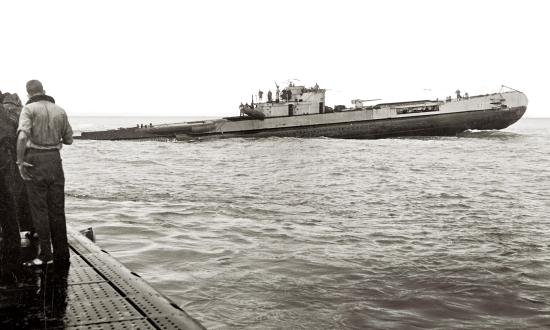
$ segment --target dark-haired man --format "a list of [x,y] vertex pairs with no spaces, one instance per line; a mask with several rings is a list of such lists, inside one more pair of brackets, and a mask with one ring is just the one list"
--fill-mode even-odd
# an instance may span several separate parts
[[69,263],[69,255],[64,208],[64,187],[65,181],[60,154],[60,150],[63,144],[73,144],[73,133],[65,111],[55,103],[54,99],[46,94],[40,81],[36,80],[29,80],[26,85],[29,100],[23,108],[19,119],[17,149],[17,163],[21,176],[25,181],[35,232],[39,235],[40,249],[38,257],[26,264],[30,266],[39,266],[53,261],[57,265],[66,267]]

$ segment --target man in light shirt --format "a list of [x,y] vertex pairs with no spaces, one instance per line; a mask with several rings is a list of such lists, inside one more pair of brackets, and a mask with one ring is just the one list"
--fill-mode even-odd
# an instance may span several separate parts
[[21,176],[25,181],[34,227],[39,237],[40,251],[37,258],[25,264],[29,266],[39,266],[53,262],[60,267],[69,266],[69,252],[66,229],[66,222],[64,208],[64,187],[65,181],[60,154],[60,150],[63,144],[73,144],[73,133],[66,114],[62,108],[55,104],[55,100],[46,94],[39,80],[29,80],[26,85],[29,100],[23,108],[19,120],[17,146],[17,163]]

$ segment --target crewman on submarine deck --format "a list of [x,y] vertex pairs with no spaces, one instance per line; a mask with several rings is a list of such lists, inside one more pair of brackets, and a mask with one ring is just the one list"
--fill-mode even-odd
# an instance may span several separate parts
[[0,243],[0,281],[4,284],[15,284],[21,271],[20,238],[20,232],[27,231],[31,237],[34,230],[28,204],[24,183],[17,170],[16,163],[16,134],[22,105],[19,96],[15,93],[0,93],[0,229],[4,239]]
[[73,133],[65,111],[55,103],[54,99],[46,94],[40,81],[36,80],[29,80],[26,85],[29,99],[21,113],[18,129],[17,152],[17,163],[21,176],[25,181],[30,208],[35,229],[39,236],[40,252],[37,258],[24,265],[31,266],[39,266],[53,262],[59,267],[69,267],[69,252],[64,205],[65,201],[64,189],[65,181],[60,153],[63,144],[73,144]]
[[5,283],[9,283],[14,282],[17,277],[18,269],[20,265],[20,241],[19,226],[17,222],[15,200],[13,192],[13,179],[15,171],[14,161],[15,151],[15,138],[16,128],[13,123],[9,118],[1,102],[0,105],[0,230],[3,238],[0,242],[0,282]]

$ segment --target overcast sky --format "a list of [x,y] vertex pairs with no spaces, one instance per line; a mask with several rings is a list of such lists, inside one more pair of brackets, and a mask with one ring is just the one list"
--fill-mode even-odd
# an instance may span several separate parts
[[96,1],[3,1],[0,28],[2,40],[0,90],[18,93],[26,101],[25,82],[30,79],[41,79],[47,92],[71,115],[237,116],[239,102],[250,102],[251,93],[275,88],[274,81],[284,85],[290,77],[307,86],[317,84],[328,89],[327,105],[350,104],[351,99],[381,98],[388,101],[444,97],[452,94],[457,88],[472,95],[499,91],[502,84],[525,92],[529,98],[528,117],[550,117],[546,97],[550,88],[549,7],[545,1],[240,1]]

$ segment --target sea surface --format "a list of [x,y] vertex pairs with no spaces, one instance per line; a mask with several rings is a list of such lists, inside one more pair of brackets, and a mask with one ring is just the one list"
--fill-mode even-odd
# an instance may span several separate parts
[[[210,329],[408,329],[412,328],[519,329],[550,328],[550,119],[523,119],[503,131],[468,131],[456,137],[429,137],[362,140],[276,138],[223,140],[203,142],[136,142],[78,141],[63,149],[66,183],[68,221],[75,229],[94,227],[99,244]],[[183,121],[197,118],[114,117],[72,117],[75,130],[88,130]]]

